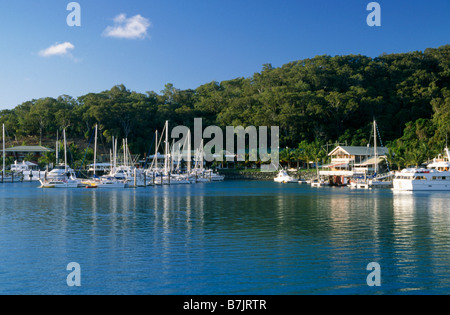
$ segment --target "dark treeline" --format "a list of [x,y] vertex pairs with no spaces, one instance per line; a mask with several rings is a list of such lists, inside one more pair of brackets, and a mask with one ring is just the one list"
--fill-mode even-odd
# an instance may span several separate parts
[[92,93],[76,98],[65,95],[56,98],[45,98],[24,102],[13,109],[0,111],[0,122],[5,124],[10,136],[20,139],[27,136],[43,139],[55,139],[57,131],[66,128],[71,138],[88,139],[94,127],[98,122],[104,142],[108,143],[112,137],[128,138],[131,150],[135,153],[144,154],[148,151],[156,129],[162,130],[165,120],[169,120],[171,126],[184,125],[192,128],[195,116],[203,118],[203,125],[232,126],[280,126],[281,147],[298,148],[300,143],[318,143],[343,142],[349,145],[367,145],[370,140],[373,117],[376,118],[382,140],[392,148],[391,160],[399,165],[416,164],[442,150],[450,130],[450,44],[435,49],[399,54],[384,54],[376,58],[359,55],[335,56],[323,56],[292,62],[276,69],[267,63],[261,71],[248,78],[238,78],[228,81],[207,83],[195,89],[181,90],[168,83],[160,93],[151,91],[144,94],[131,91],[122,85],[115,86],[110,90],[98,93]]

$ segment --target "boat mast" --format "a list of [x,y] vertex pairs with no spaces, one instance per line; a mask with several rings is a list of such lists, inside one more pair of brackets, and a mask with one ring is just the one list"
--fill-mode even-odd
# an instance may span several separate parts
[[189,128],[188,132],[187,141],[188,142],[187,145],[187,171],[189,175],[191,172],[191,164],[192,160],[191,153],[192,155],[191,148],[191,132]]
[[94,179],[96,175],[96,165],[97,149],[97,137],[98,129],[98,125],[96,125],[95,130],[95,137],[94,154]]
[[112,151],[111,156],[112,154],[111,163],[111,173],[112,175],[114,168],[115,170],[115,138],[116,137],[112,136]]
[[128,146],[127,139],[125,139],[125,150],[124,154],[125,156],[126,164],[127,168],[129,166],[128,163]]
[[113,169],[112,170],[113,164],[113,154],[111,148],[110,150],[110,174],[112,173]]
[[114,160],[114,166],[115,170],[117,167],[118,149],[117,151],[118,147],[118,140],[116,137],[115,141],[115,145],[114,143],[115,149],[114,147],[115,152],[114,155],[115,153]]
[[66,131],[64,128],[63,132],[64,136],[64,150],[65,166],[65,172],[67,172],[67,150],[66,135]]
[[158,170],[158,149],[159,145],[158,136],[158,130],[156,130],[155,133],[155,154],[153,162],[154,162],[154,171]]
[[56,165],[59,165],[59,130],[57,130],[56,148]]
[[5,142],[5,126],[3,123],[2,127],[2,131],[3,147],[3,162],[2,179],[6,178],[5,177],[5,166],[6,162],[5,157],[6,159],[5,153],[6,155]]
[[170,171],[173,172],[174,168],[174,164],[175,148],[174,143],[175,145],[175,140],[173,139],[171,148],[171,152],[170,159],[171,157],[170,166]]
[[126,166],[126,155],[125,151],[126,151],[125,143],[125,139],[123,139],[123,166]]
[[166,121],[165,130],[166,131],[165,138],[165,166],[164,168],[166,176],[168,173],[168,168],[169,160],[168,162],[169,147],[168,130],[168,121]]
[[377,137],[376,122],[374,118],[373,128],[374,126],[374,146],[375,164],[375,174],[379,173],[378,172],[378,168],[377,153]]
[[199,156],[200,162],[201,164],[199,166],[201,171],[203,172],[204,170],[204,141],[202,138],[201,144],[201,148],[199,150]]

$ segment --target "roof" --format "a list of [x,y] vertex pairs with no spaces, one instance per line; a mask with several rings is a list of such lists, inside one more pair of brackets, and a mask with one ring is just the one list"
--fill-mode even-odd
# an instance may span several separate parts
[[[341,150],[348,155],[363,156],[369,156],[374,155],[374,147],[360,146],[339,146],[332,150],[329,154],[329,156],[335,155],[337,151]],[[377,147],[377,155],[385,155],[388,153],[388,149],[385,147]]]
[[[377,157],[377,159],[374,158],[376,157],[373,157],[369,158],[357,165],[360,166],[366,166],[378,164],[382,163],[385,159],[386,158],[381,157]],[[356,164],[355,165],[356,167]]]
[[32,153],[39,152],[54,152],[54,150],[41,146],[18,146],[16,147],[8,148],[4,151],[9,152],[28,152]]

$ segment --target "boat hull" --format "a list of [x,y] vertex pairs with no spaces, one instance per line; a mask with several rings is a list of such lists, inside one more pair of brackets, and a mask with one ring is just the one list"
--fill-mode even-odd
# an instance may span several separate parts
[[433,181],[411,180],[393,180],[393,190],[400,191],[450,191],[450,181],[442,182]]

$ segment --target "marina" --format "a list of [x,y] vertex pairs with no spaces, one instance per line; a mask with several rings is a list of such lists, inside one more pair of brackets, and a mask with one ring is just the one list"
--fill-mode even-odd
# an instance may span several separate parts
[[311,1],[141,1],[75,1],[57,1],[9,2],[0,9],[2,25],[0,121],[0,295],[145,295],[153,309],[175,314],[188,311],[288,314],[300,308],[297,295],[450,295],[450,45],[448,41],[450,1],[411,2]]

